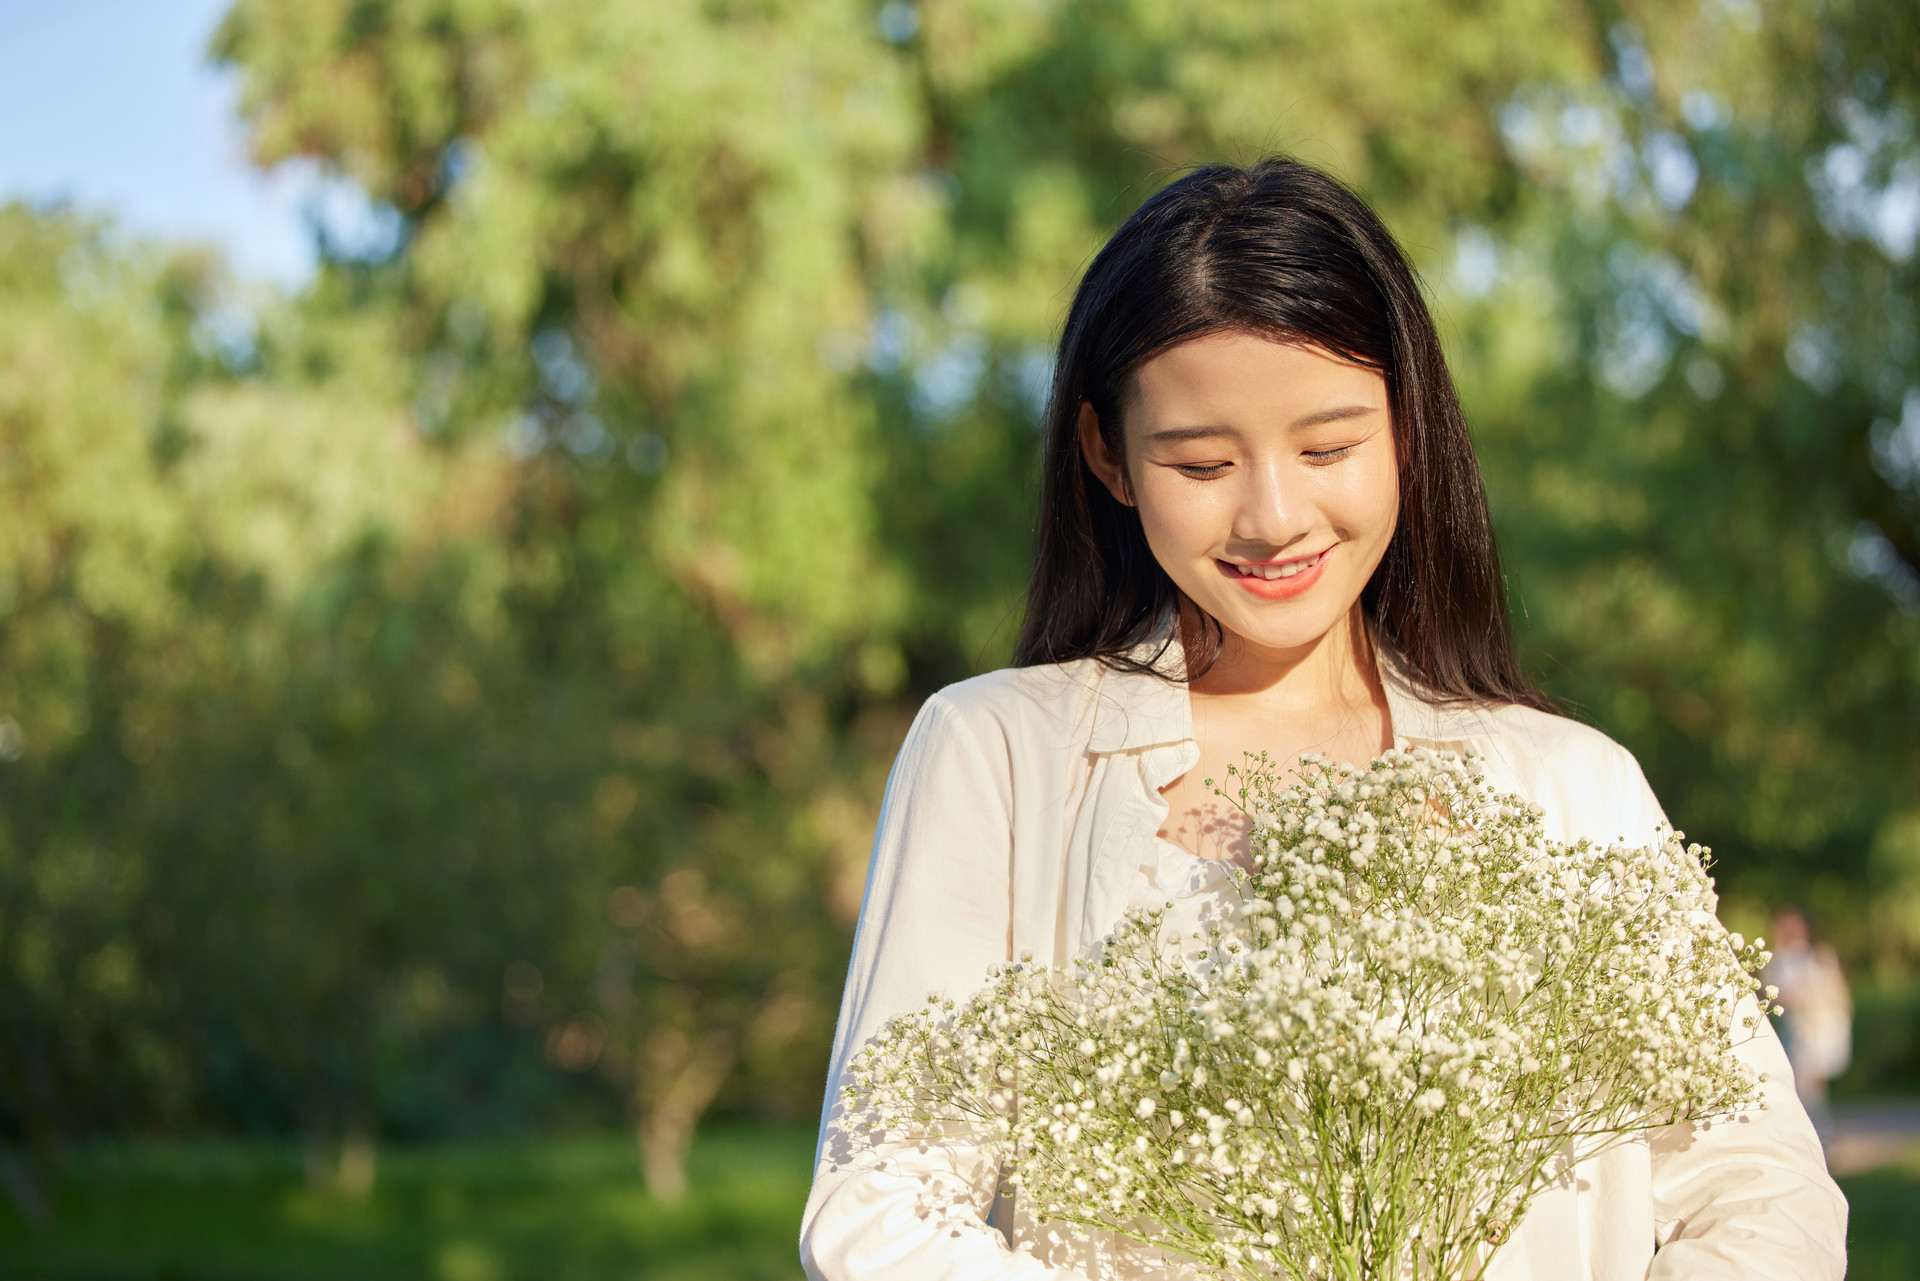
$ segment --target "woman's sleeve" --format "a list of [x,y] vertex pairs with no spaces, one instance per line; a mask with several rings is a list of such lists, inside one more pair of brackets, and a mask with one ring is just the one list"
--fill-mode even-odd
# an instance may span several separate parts
[[996,728],[977,734],[951,700],[936,694],[919,713],[895,762],[883,803],[833,1051],[815,1179],[803,1221],[799,1247],[807,1276],[817,1281],[1071,1281],[1075,1274],[1055,1271],[1016,1251],[989,1221],[999,1172],[980,1150],[962,1143],[861,1145],[839,1128],[845,1072],[849,1060],[889,1017],[918,1008],[932,992],[963,999],[986,983],[988,967],[1011,959],[1012,763],[1005,738]]
[[[1766,1108],[1708,1124],[1682,1124],[1653,1132],[1650,1144],[1657,1250],[1648,1281],[1839,1281],[1845,1275],[1846,1200],[1828,1175],[1819,1140],[1793,1088],[1791,1069],[1768,1020],[1762,1017],[1755,1033],[1735,1049],[1739,1058],[1768,1077],[1762,1088]],[[1758,1016],[1755,1000],[1748,996],[1739,1007],[1741,1016]]]
[[[1657,1249],[1648,1281],[1839,1281],[1845,1274],[1846,1201],[1827,1171],[1821,1144],[1793,1087],[1791,1070],[1777,1036],[1751,996],[1737,1007],[1735,1054],[1766,1077],[1762,1091],[1764,1105],[1727,1120],[1665,1127],[1649,1135]],[[1626,756],[1627,792],[1638,812],[1633,832],[1648,840],[1668,821],[1638,766]],[[1759,1019],[1750,1037],[1738,1029],[1744,1017]]]

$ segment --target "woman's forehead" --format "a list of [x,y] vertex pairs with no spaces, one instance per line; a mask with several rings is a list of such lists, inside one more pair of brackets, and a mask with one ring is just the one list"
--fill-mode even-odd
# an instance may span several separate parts
[[1282,342],[1248,333],[1211,334],[1184,342],[1155,355],[1137,370],[1127,417],[1148,435],[1168,442],[1260,427],[1304,428],[1378,412],[1388,408],[1387,384],[1378,371],[1304,343]]

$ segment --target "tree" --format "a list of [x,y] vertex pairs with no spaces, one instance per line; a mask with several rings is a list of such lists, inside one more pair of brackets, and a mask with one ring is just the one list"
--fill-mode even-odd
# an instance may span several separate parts
[[[884,642],[903,590],[874,544],[871,485],[872,405],[820,358],[821,334],[867,324],[857,220],[888,200],[889,164],[909,140],[886,50],[876,39],[847,42],[850,6],[579,5],[560,9],[406,3],[350,6],[236,5],[218,47],[244,69],[256,151],[264,163],[301,153],[331,161],[404,219],[404,247],[389,265],[399,317],[454,436],[489,436],[505,420],[521,452],[549,450],[533,540],[568,581],[549,630],[575,670],[605,677],[606,723],[682,740],[643,785],[651,803],[625,829],[631,876],[661,908],[669,954],[653,951],[637,1001],[650,1015],[631,1063],[639,1131],[656,1188],[671,1194],[691,1125],[738,1046],[798,989],[749,955],[807,953],[820,911],[761,910],[775,881],[783,903],[812,879],[789,833],[804,824],[817,772],[784,770],[776,759],[821,736],[811,725],[860,684],[862,645],[876,636],[866,678],[892,681]],[[702,910],[753,923],[756,937],[698,943],[687,924],[724,888],[742,897]],[[624,772],[607,775],[605,813],[642,786]],[[721,970],[693,989],[678,967],[710,952]]]

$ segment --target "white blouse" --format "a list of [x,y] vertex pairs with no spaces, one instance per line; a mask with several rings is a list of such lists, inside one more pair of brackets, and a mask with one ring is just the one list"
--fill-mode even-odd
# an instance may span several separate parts
[[[834,1047],[814,1183],[799,1238],[806,1274],[817,1281],[1143,1281],[1188,1275],[1119,1239],[1036,1224],[1016,1200],[994,1198],[999,1170],[968,1144],[853,1146],[836,1124],[846,1063],[888,1018],[919,1007],[932,991],[962,999],[984,984],[989,967],[1027,953],[1060,966],[1093,953],[1131,903],[1176,901],[1195,920],[1226,882],[1223,870],[1156,836],[1169,809],[1160,791],[1199,760],[1185,686],[1084,661],[996,672],[951,686],[927,700],[901,748],[886,789]],[[1738,1053],[1767,1073],[1766,1108],[1718,1124],[1672,1126],[1576,1165],[1539,1196],[1484,1275],[1487,1281],[1638,1281],[1642,1278],[1757,1281],[1843,1277],[1846,1203],[1827,1173],[1818,1139],[1793,1091],[1788,1061],[1765,1025]],[[1393,660],[1380,661],[1396,747],[1479,752],[1491,783],[1540,804],[1549,838],[1651,842],[1665,817],[1631,754],[1591,727],[1531,709],[1445,707],[1424,701]]]

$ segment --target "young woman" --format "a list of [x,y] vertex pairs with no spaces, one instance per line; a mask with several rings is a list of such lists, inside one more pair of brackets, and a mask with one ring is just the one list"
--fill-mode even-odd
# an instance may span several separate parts
[[[1251,750],[1289,761],[1310,750],[1360,764],[1391,747],[1479,751],[1493,783],[1539,803],[1552,838],[1651,841],[1665,818],[1631,755],[1597,731],[1558,716],[1515,663],[1486,503],[1462,414],[1416,281],[1389,233],[1358,198],[1312,167],[1280,160],[1198,171],[1148,200],[1097,256],[1078,291],[1063,335],[1049,420],[1037,558],[1015,665],[933,695],[912,725],[887,787],[840,1020],[817,1172],[800,1242],[808,1276],[832,1281],[969,1281],[1180,1276],[1180,1270],[1110,1236],[1079,1237],[1035,1224],[1015,1199],[995,1198],[997,1170],[965,1143],[858,1150],[834,1124],[845,1063],[887,1017],[918,1007],[931,990],[962,998],[982,985],[989,967],[1028,952],[1059,965],[1092,952],[1131,902],[1200,903],[1227,887],[1226,860],[1245,860],[1245,821],[1204,787]],[[1495,1281],[1625,1281],[1629,1278],[1841,1278],[1845,1209],[1770,1032],[1739,1050],[1769,1073],[1766,1108],[1722,1124],[1674,1127],[1575,1167],[1540,1196],[1485,1275]]]

